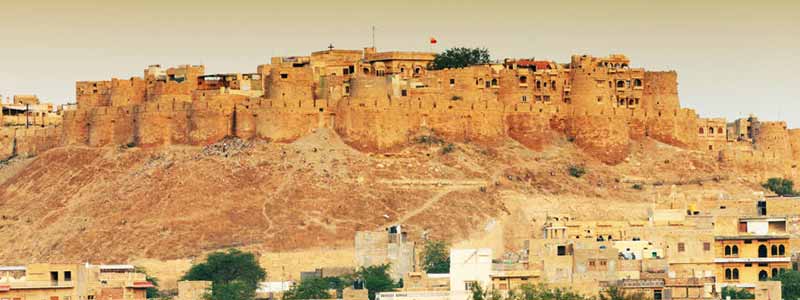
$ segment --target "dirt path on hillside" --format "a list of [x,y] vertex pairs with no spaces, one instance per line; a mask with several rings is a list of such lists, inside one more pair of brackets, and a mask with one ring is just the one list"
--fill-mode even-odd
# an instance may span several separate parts
[[280,184],[272,193],[267,193],[266,198],[262,205],[262,215],[267,223],[266,230],[272,229],[274,225],[268,214],[268,206],[273,197],[282,193],[289,184],[294,182],[294,176],[297,169],[293,168],[289,173],[283,176],[284,179]]
[[423,180],[415,179],[404,179],[400,180],[382,180],[381,183],[389,185],[414,189],[430,189],[433,187],[443,187],[443,189],[426,201],[419,207],[404,214],[395,221],[385,226],[393,224],[401,224],[422,213],[431,208],[447,195],[453,192],[484,186],[488,183],[483,180],[458,180],[436,179]]

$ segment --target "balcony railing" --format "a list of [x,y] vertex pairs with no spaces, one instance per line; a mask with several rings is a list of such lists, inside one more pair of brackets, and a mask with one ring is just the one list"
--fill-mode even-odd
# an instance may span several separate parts
[[28,289],[51,288],[70,288],[74,287],[74,283],[70,281],[23,281],[19,282],[10,282],[6,284],[12,289]]
[[715,258],[714,261],[716,263],[759,263],[780,262],[791,262],[791,257],[767,257],[749,258],[727,257],[721,258]]
[[708,283],[715,283],[715,277],[704,277],[700,278],[694,277],[692,278],[666,278],[665,281],[666,286],[702,286]]

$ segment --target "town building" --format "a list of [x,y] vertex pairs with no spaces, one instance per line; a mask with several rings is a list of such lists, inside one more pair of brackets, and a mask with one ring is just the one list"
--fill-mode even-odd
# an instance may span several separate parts
[[735,233],[727,229],[723,235],[715,236],[715,252],[716,276],[719,280],[721,286],[733,286],[754,291],[757,283],[778,275],[782,270],[791,268],[791,255],[789,251],[789,236],[786,231],[786,217],[747,217],[739,218],[737,224],[723,223],[729,226],[736,225]]
[[133,266],[127,265],[56,264],[42,263],[19,267],[0,267],[0,299],[23,300],[146,300],[146,289],[154,287],[152,283],[148,282],[145,274],[136,272]]

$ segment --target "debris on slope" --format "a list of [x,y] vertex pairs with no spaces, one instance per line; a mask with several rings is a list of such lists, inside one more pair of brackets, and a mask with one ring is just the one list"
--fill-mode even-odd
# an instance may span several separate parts
[[235,156],[243,152],[248,148],[252,147],[252,142],[245,141],[237,137],[227,137],[222,140],[216,143],[205,146],[202,150],[202,154],[208,156],[215,156],[230,157]]

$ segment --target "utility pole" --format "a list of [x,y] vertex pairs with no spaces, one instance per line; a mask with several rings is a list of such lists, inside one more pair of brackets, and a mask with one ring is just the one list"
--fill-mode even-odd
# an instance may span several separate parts
[[375,48],[375,27],[373,24],[372,29],[372,48]]

